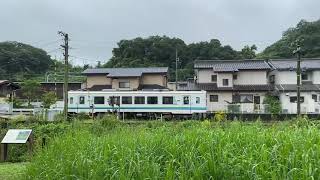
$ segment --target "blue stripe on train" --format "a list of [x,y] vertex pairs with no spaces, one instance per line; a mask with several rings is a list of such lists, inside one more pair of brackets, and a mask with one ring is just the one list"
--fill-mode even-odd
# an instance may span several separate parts
[[[151,109],[158,110],[207,110],[207,108],[205,107],[120,107],[120,109],[136,109],[149,110],[153,110]],[[107,109],[105,110],[119,109],[118,107],[113,107],[115,108],[109,107],[96,107],[93,109]],[[70,107],[67,109],[92,109],[89,107]]]

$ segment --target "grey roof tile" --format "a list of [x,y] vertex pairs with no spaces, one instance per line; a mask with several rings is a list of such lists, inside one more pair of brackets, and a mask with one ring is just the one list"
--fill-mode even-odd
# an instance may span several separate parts
[[261,60],[196,60],[194,64],[194,68],[198,69],[201,68],[207,68],[205,69],[212,68],[214,70],[222,72],[223,71],[228,72],[232,71],[245,70],[266,70],[271,69],[269,65],[265,61]]
[[187,84],[180,86],[182,85],[179,85],[178,90],[183,90],[187,91],[196,90],[217,91],[272,91],[274,86],[266,84],[256,85],[235,85],[232,87],[218,87],[217,84],[213,83],[199,83],[197,84],[193,82],[188,82]]
[[[273,59],[269,60],[269,63],[273,69],[282,70],[295,70],[297,66],[297,59]],[[301,62],[301,68],[307,70],[311,70],[320,69],[320,59],[314,58],[316,59],[302,59]]]
[[[282,91],[287,92],[293,91],[297,91],[297,85],[293,84],[283,84],[279,85],[275,85],[276,90],[280,92]],[[320,85],[316,84],[302,84],[300,89],[302,92],[311,91],[315,91],[319,92],[320,90]]]
[[82,73],[87,75],[94,74],[105,74],[109,77],[136,77],[140,76],[145,73],[167,73],[168,71],[168,67],[147,67],[143,68],[101,68],[87,69]]

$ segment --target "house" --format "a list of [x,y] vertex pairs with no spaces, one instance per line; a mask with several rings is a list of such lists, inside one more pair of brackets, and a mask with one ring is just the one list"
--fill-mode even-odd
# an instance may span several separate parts
[[21,87],[19,85],[8,80],[0,80],[0,97],[7,97],[13,94],[14,95],[15,95],[15,91]]
[[147,67],[145,68],[103,68],[87,69],[82,73],[87,77],[85,85],[86,89],[91,90],[99,91],[104,89],[123,90],[136,90],[159,89],[167,89],[168,67]]
[[[269,74],[269,80],[270,84],[274,85],[276,94],[279,98],[281,102],[282,106],[283,113],[297,113],[297,77],[296,73],[297,61],[292,59],[275,59],[268,62],[272,69],[272,70]],[[301,78],[301,113],[320,113],[320,59],[302,59],[301,64],[302,73]]]
[[268,82],[268,73],[271,69],[267,62],[260,60],[196,60],[194,64],[195,76],[194,82],[189,81],[188,83],[179,85],[178,90],[207,90],[207,105],[209,111],[221,111],[251,113],[266,111],[263,102],[265,95],[272,91],[272,87]]

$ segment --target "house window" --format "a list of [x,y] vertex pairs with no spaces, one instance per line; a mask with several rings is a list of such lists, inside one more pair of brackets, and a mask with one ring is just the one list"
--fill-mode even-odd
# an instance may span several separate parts
[[70,97],[70,104],[73,104],[73,97]]
[[217,82],[217,75],[211,75],[211,82]]
[[218,102],[218,95],[210,95],[210,102]]
[[233,80],[237,80],[237,74],[233,74]]
[[137,104],[145,104],[145,97],[141,96],[136,96],[135,99],[134,103]]
[[122,104],[132,104],[132,97],[130,96],[123,96],[122,99]]
[[85,104],[85,97],[84,96],[80,96],[79,99],[79,104]]
[[158,97],[154,96],[149,96],[151,97],[147,97],[147,104],[158,104]]
[[304,73],[301,75],[301,79],[304,80],[308,80],[308,74]]
[[229,84],[229,79],[223,79],[223,86],[228,86]]
[[253,95],[240,95],[240,103],[253,103]]
[[129,81],[125,81],[127,82],[119,82],[119,88],[130,88],[130,84]]
[[[290,102],[293,103],[297,103],[297,96],[291,96],[290,98]],[[300,102],[303,103],[304,101],[304,97],[300,97]]]
[[183,99],[183,104],[187,105],[188,104],[190,103],[189,98],[189,96],[184,96]]
[[96,96],[98,97],[94,97],[94,104],[104,104],[105,102],[105,98],[102,96]]
[[200,97],[196,97],[196,104],[200,104]]
[[312,94],[312,98],[316,103],[318,100],[318,98],[316,94]]
[[171,96],[164,96],[162,99],[162,104],[173,104],[173,97]]

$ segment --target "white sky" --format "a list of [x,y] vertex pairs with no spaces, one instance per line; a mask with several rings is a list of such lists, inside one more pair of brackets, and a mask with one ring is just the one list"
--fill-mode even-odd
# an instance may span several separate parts
[[63,53],[58,48],[62,41],[56,32],[60,30],[69,33],[71,50],[70,51],[70,58],[73,63],[82,65],[84,63],[95,64],[99,61],[106,62],[112,55],[112,48],[116,47],[116,43],[122,39],[131,39],[139,36],[146,37],[153,35],[164,35],[181,38],[187,43],[219,39],[223,45],[230,45],[238,51],[245,45],[257,44],[259,52],[267,46],[280,39],[283,31],[294,26],[302,19],[313,21],[320,18],[320,0],[0,0],[0,41],[17,41],[30,44],[45,49],[51,55],[60,58]]

